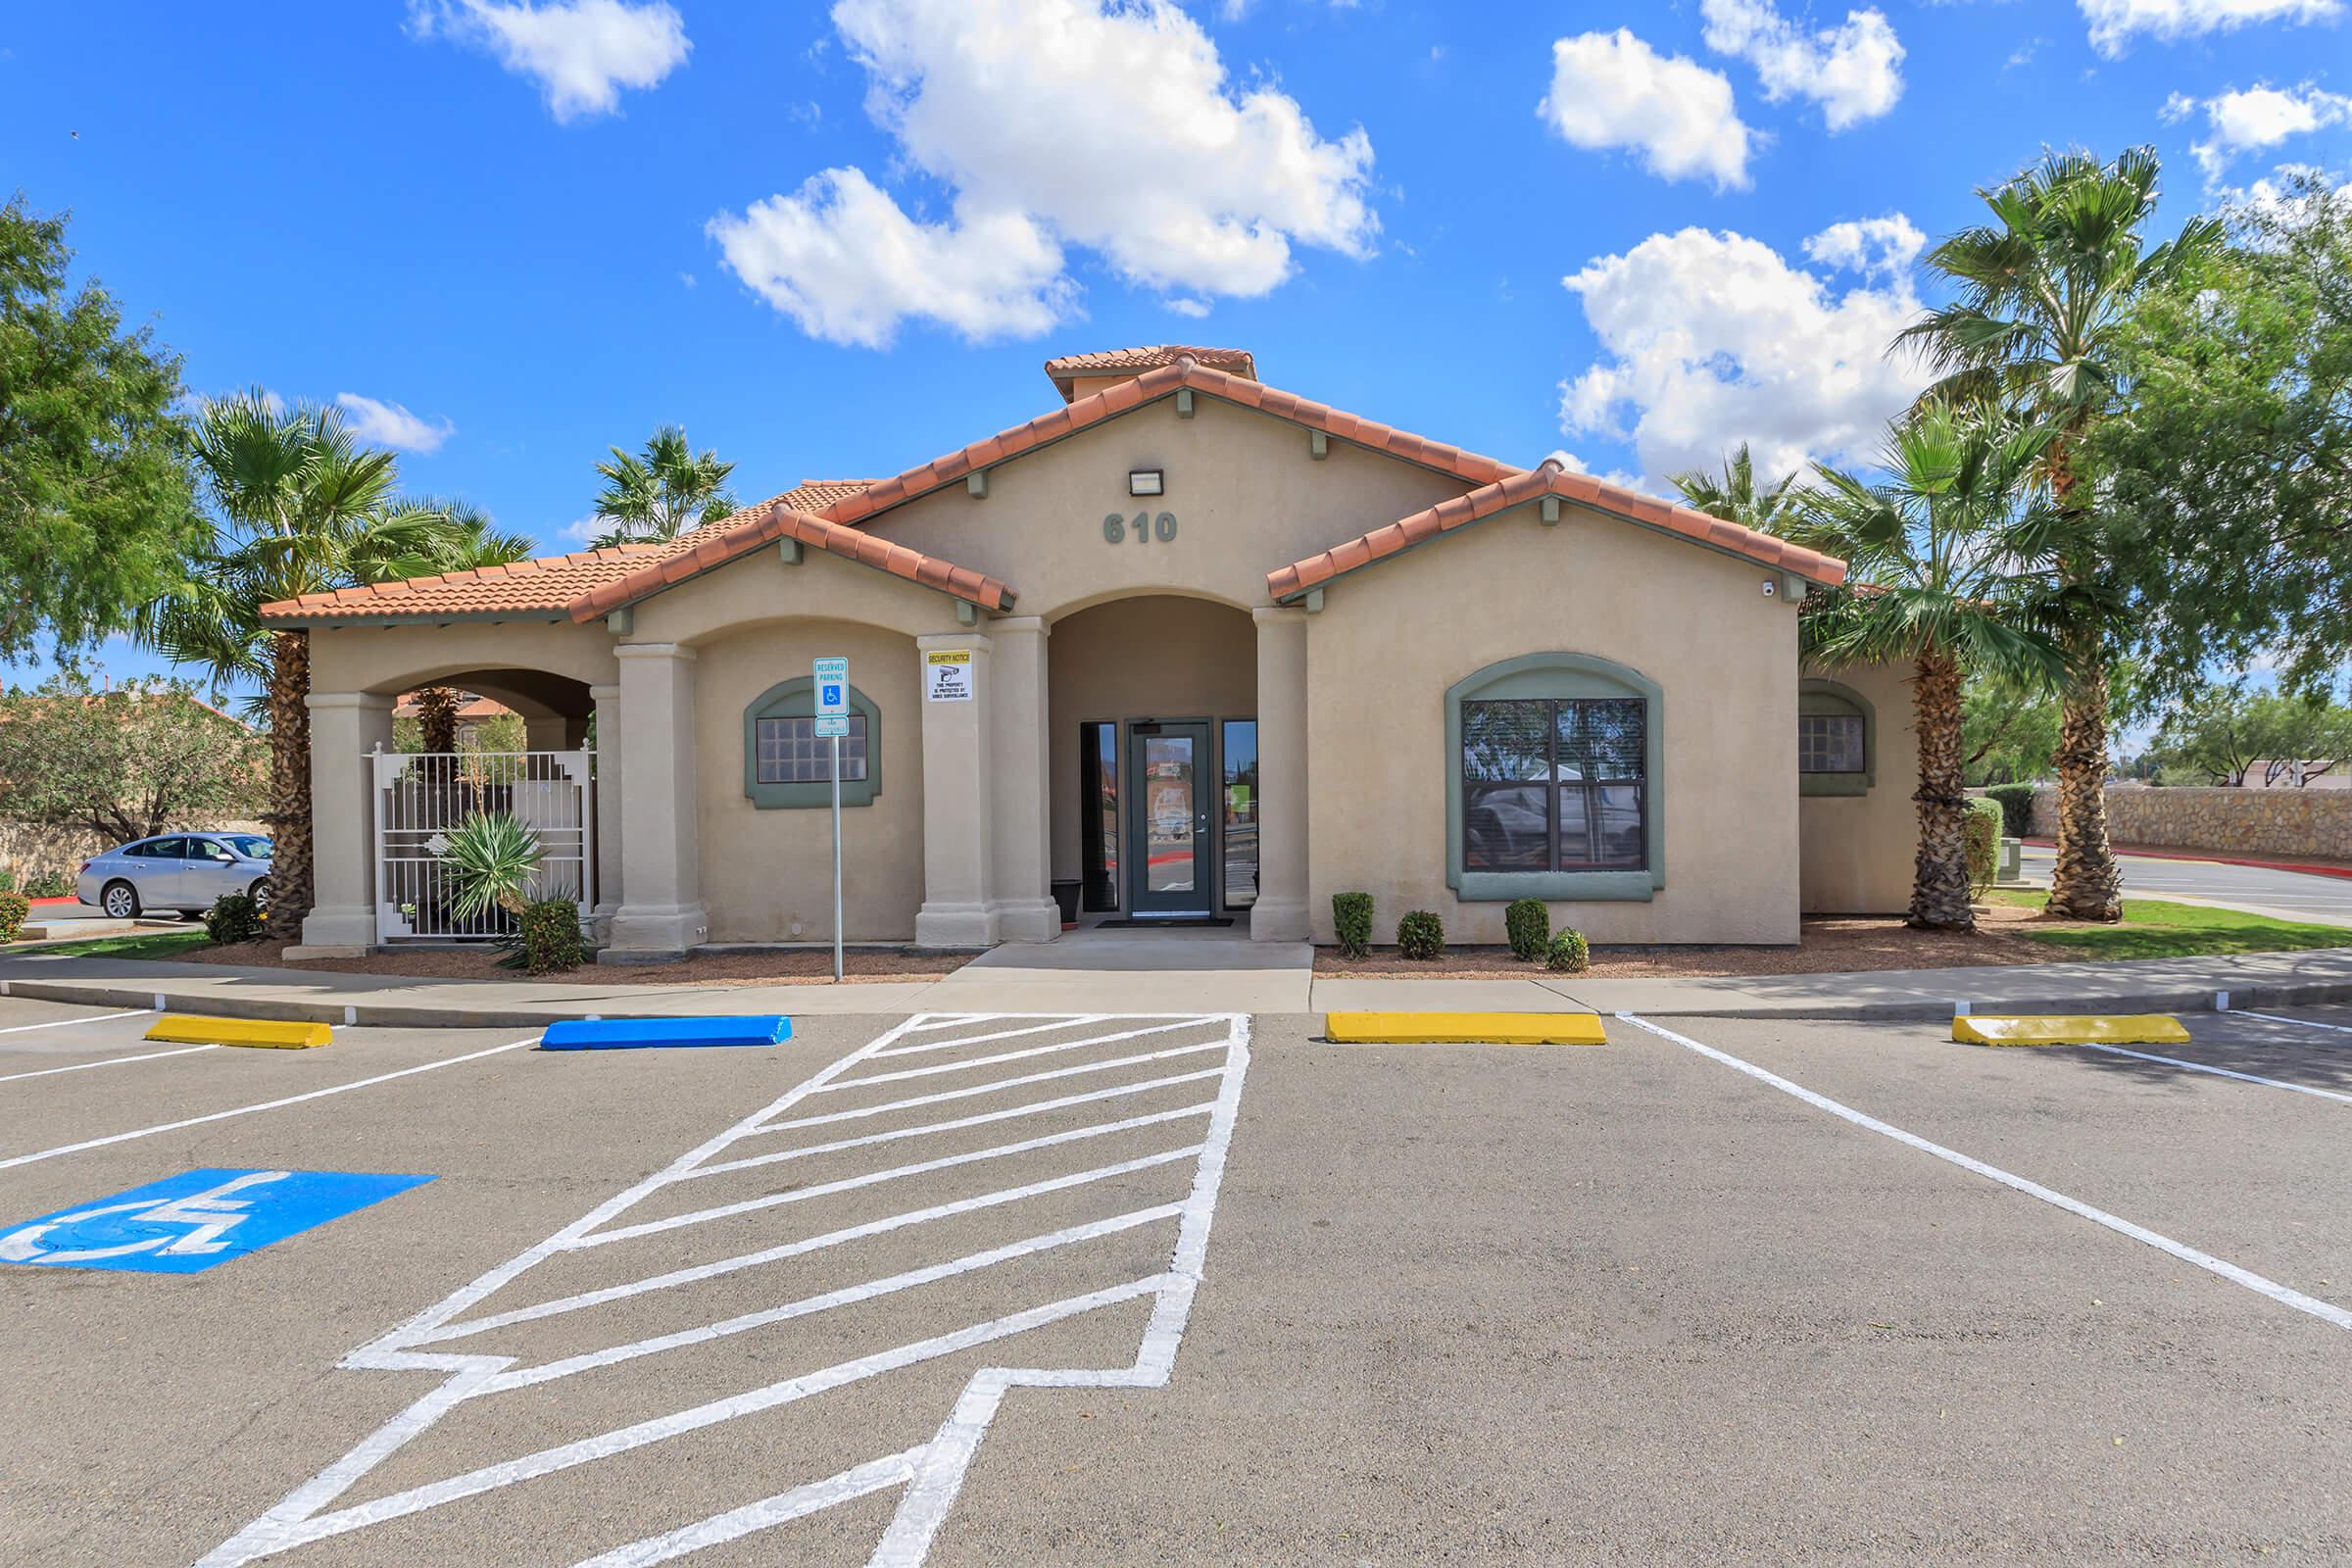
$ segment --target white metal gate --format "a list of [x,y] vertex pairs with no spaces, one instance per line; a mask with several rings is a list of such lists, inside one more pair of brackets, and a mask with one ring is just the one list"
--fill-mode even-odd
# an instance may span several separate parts
[[406,754],[372,753],[375,831],[377,940],[493,938],[506,929],[511,917],[494,906],[468,919],[460,919],[451,907],[459,890],[441,858],[448,846],[447,834],[471,815],[508,811],[534,832],[544,854],[526,896],[574,899],[585,918],[594,902],[594,790],[590,751]]

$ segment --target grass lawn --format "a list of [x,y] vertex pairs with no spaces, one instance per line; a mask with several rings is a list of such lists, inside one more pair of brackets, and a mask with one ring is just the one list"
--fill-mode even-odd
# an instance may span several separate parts
[[209,938],[201,925],[186,929],[105,937],[45,947],[36,951],[44,956],[111,956],[147,959],[168,959],[188,952],[210,946]]
[[[2072,949],[2086,958],[2150,958],[2315,949],[2352,946],[2352,928],[2288,921],[2244,911],[2157,900],[2126,899],[2123,921],[2119,925],[2055,924],[2043,929],[2031,924],[2004,924],[1998,929],[2033,941]],[[2021,908],[2040,909],[2047,896],[2037,892],[1996,891],[1987,896],[1993,902]]]

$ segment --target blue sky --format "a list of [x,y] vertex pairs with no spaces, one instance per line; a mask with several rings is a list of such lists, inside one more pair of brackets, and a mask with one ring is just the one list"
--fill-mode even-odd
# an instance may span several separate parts
[[[1249,347],[1268,382],[1517,463],[1564,449],[1593,469],[1647,483],[1748,438],[1769,462],[1860,461],[1916,375],[1878,348],[1933,289],[1913,264],[1923,244],[1974,218],[1973,193],[2052,146],[2155,143],[2167,158],[2166,226],[2288,164],[2352,165],[2352,18],[2343,0],[2026,0],[1806,8],[1764,0],[1468,6],[1402,0],[1216,0],[1106,9],[1096,0],[845,0],[837,7],[610,0],[261,4],[17,6],[0,24],[0,183],[72,215],[79,261],[180,354],[199,395],[259,383],[289,399],[343,400],[362,424],[400,446],[407,488],[466,498],[557,550],[576,543],[605,452],[673,420],[732,461],[746,501],[812,476],[887,474],[1052,406],[1040,362],[1054,353],[1171,340]],[[153,662],[116,645],[103,663],[124,676]]]

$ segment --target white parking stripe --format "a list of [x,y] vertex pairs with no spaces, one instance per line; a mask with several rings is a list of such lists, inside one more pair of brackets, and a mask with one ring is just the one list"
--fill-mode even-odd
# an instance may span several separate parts
[[804,1486],[660,1536],[652,1537],[583,1561],[574,1568],[645,1568],[747,1536],[906,1482],[925,1446],[919,1446],[853,1468],[825,1480]]
[[878,1105],[760,1125],[756,1132],[768,1133],[872,1117],[918,1106],[980,1096],[1014,1087],[1115,1069],[1209,1051],[1226,1050],[1228,1042],[1216,1041],[1031,1074]]
[[2320,1089],[2206,1064],[2133,1051],[2106,1044],[2086,1043],[2087,1048],[2109,1054],[2167,1065],[2344,1102],[2352,1102],[2352,1095]]
[[349,1083],[332,1086],[277,1100],[228,1109],[1,1159],[0,1171],[45,1159],[304,1102],[536,1045],[540,1036],[535,1034],[520,1041],[405,1068]]
[[0,1035],[27,1032],[75,1024],[92,1023],[135,1016],[143,1016],[153,1012],[153,1008],[141,1008],[86,1016],[50,1020],[35,1023],[0,1028]]
[[2145,1244],[2224,1279],[2342,1329],[2352,1330],[2352,1311],[2309,1296],[2015,1174],[1958,1152],[1885,1122],[1731,1054],[1662,1027],[1630,1012],[1618,1012],[1617,1018],[1747,1075],[1819,1109]]
[[216,1044],[206,1044],[133,1055],[0,1076],[0,1083],[51,1075],[138,1062],[220,1049]]
[[2336,1033],[2352,1034],[2352,1027],[2314,1020],[2304,1019],[2240,1009],[2237,1015]]
[[1089,1026],[1107,1021],[1110,1015],[1095,1014],[1057,1015],[1046,1021],[989,1033],[941,1041],[925,1040],[910,1046],[900,1046],[873,1054],[873,1059],[956,1049],[1004,1039],[1035,1035],[1063,1029]]
[[1188,1019],[1177,1022],[1157,1024],[1081,1040],[1063,1042],[850,1079],[841,1079],[824,1085],[818,1092],[835,1092],[971,1069],[1015,1060],[1113,1044],[1138,1037],[1200,1027],[1199,1019]]

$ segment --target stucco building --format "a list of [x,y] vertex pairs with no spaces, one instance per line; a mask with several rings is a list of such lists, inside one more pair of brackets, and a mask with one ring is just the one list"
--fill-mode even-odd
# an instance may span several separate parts
[[395,696],[425,682],[459,685],[522,712],[534,751],[576,747],[595,716],[594,909],[609,959],[655,956],[710,944],[831,938],[827,752],[812,736],[811,661],[847,657],[853,709],[845,791],[847,938],[952,946],[1055,939],[1068,901],[1090,921],[1226,920],[1259,940],[1330,939],[1333,893],[1370,891],[1385,930],[1407,908],[1437,909],[1456,942],[1500,941],[1505,901],[1535,895],[1596,942],[1792,943],[1802,911],[1899,909],[1908,896],[1914,768],[1907,694],[1896,672],[1801,670],[1796,610],[1809,584],[1841,581],[1842,563],[1546,463],[1524,469],[1262,385],[1246,352],[1162,346],[1050,361],[1058,406],[1030,421],[883,480],[813,481],[677,539],[316,596],[268,608],[270,623],[311,628],[318,884],[310,946],[366,947],[386,930],[375,815]]

